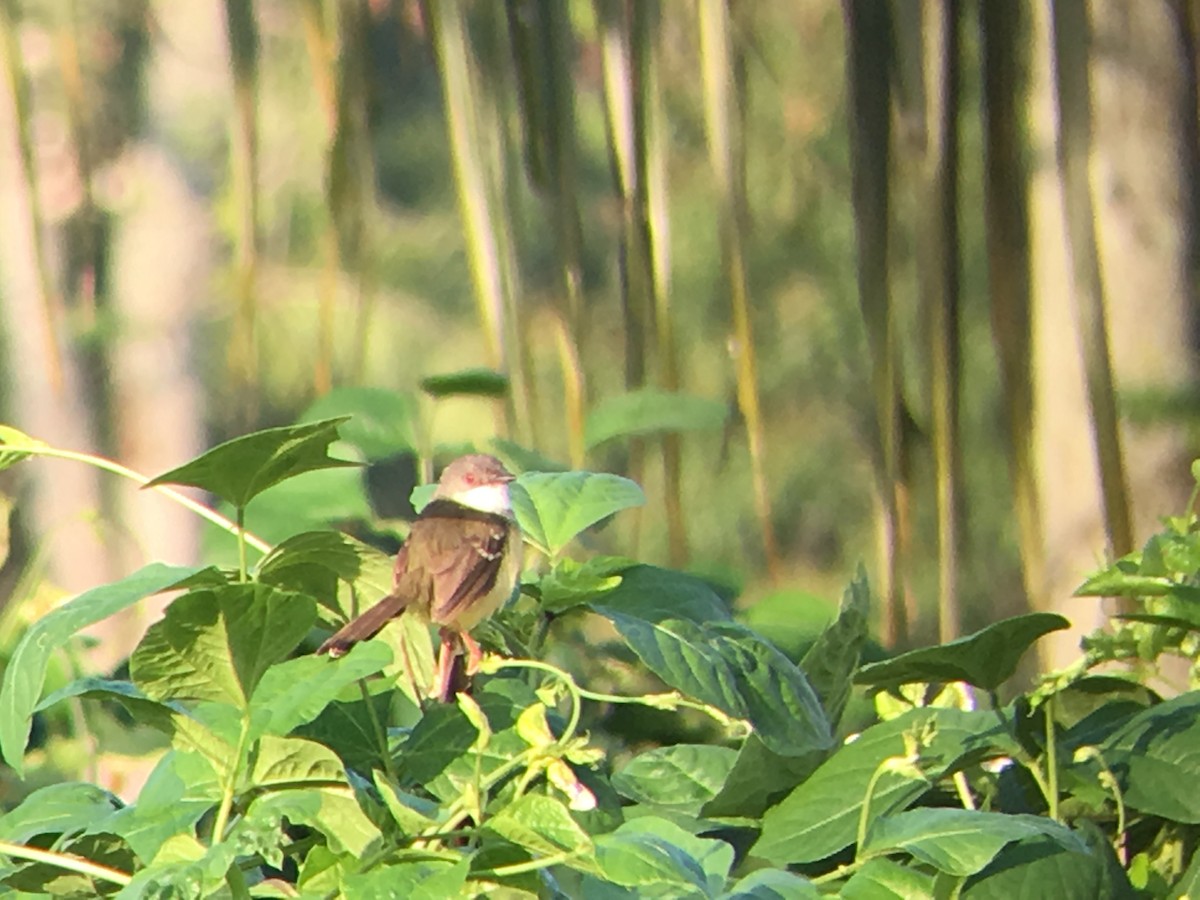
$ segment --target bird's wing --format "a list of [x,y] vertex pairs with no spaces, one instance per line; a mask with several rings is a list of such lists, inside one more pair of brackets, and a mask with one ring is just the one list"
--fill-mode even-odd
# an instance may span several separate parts
[[485,515],[454,516],[460,526],[450,531],[444,530],[436,531],[423,527],[428,519],[418,521],[413,529],[421,528],[429,537],[419,543],[423,550],[420,564],[428,574],[433,588],[429,613],[431,621],[449,626],[473,599],[480,598],[489,593],[495,585],[500,571],[510,526],[500,516]]

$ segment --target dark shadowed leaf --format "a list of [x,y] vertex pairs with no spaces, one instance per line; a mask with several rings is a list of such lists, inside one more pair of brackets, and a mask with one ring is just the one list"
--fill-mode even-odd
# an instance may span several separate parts
[[857,671],[868,632],[868,617],[870,610],[870,591],[864,568],[860,565],[858,571],[844,593],[837,617],[820,635],[801,661],[800,665],[821,702],[832,727],[836,728],[849,698],[853,675]]
[[612,439],[676,432],[719,429],[724,425],[727,415],[726,405],[718,401],[685,394],[664,392],[651,389],[643,389],[608,398],[593,408],[586,419],[585,440],[589,449]]
[[568,543],[587,528],[622,510],[645,504],[645,496],[641,488],[632,480],[611,474],[574,471],[562,473],[531,473],[520,476],[511,489],[513,508],[518,522],[527,538],[548,552],[551,557],[557,556]]
[[757,735],[751,734],[744,742],[722,788],[700,811],[706,816],[745,816],[758,817],[785,794],[809,777],[829,753],[826,749],[818,749],[801,756],[787,756],[770,751]]
[[473,368],[450,373],[428,376],[420,380],[420,388],[432,397],[439,398],[451,396],[470,396],[496,398],[505,396],[509,389],[509,380],[507,376],[497,371],[484,368]]
[[1135,896],[1126,881],[1123,888],[1113,884],[1107,871],[1104,859],[1096,853],[1082,853],[1065,848],[1058,841],[1046,836],[1038,836],[1011,844],[1003,849],[987,868],[967,881],[961,896],[970,900],[1004,900],[1024,896],[1051,896],[1059,900],[1116,900]]
[[419,415],[417,399],[410,395],[382,388],[364,387],[339,387],[318,398],[298,419],[299,423],[331,420],[336,417],[349,419],[338,430],[342,440],[355,446],[367,460],[373,462],[410,451],[416,446],[415,426]]
[[[1179,789],[1181,785],[1197,783],[1200,778],[1200,691],[1192,691],[1137,713],[1102,745],[1103,760],[1121,780],[1125,803],[1132,808],[1173,821],[1191,824],[1200,823],[1200,795],[1197,791]],[[1083,767],[1093,768],[1093,763],[1079,763]]]
[[668,619],[685,619],[700,625],[710,622],[729,621],[730,615],[727,605],[708,583],[699,578],[674,570],[639,564],[620,570],[620,584],[588,604],[603,616],[606,610],[619,614],[634,616],[652,622]]
[[50,654],[82,629],[115,613],[150,595],[167,589],[203,570],[199,567],[174,567],[156,563],[145,567],[121,580],[83,593],[35,622],[21,638],[9,659],[0,688],[0,748],[7,763],[20,775],[23,771],[23,757],[30,730],[32,713],[40,698]]
[[329,445],[338,438],[338,426],[346,421],[346,416],[307,424],[267,429],[225,442],[184,465],[154,478],[147,486],[162,484],[184,484],[205,490],[238,507],[244,507],[255,496],[273,485],[299,474],[321,469],[355,466],[359,464],[330,458],[327,453]]
[[917,682],[961,681],[989,691],[996,689],[1013,674],[1021,658],[1039,638],[1048,633],[1068,628],[1070,623],[1061,615],[1039,612],[1014,617],[991,625],[971,635],[942,645],[910,651],[885,661],[864,666],[855,677],[855,683],[886,689]]

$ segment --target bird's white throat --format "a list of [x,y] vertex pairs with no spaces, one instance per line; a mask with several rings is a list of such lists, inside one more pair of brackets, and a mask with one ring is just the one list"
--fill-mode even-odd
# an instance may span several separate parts
[[497,483],[476,486],[456,494],[449,498],[462,505],[479,511],[501,515],[511,519],[513,515],[508,483]]

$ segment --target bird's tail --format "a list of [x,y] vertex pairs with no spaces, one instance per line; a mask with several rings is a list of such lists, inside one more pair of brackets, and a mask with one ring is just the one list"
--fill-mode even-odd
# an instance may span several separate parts
[[355,644],[373,637],[393,618],[397,616],[404,610],[407,602],[393,594],[385,597],[376,604],[346,624],[323,643],[316,652],[321,655],[326,653],[335,658],[342,656]]

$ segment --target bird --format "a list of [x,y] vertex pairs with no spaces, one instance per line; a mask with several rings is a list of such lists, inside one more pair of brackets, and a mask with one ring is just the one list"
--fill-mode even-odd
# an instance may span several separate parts
[[439,627],[441,643],[431,695],[444,702],[450,699],[456,640],[462,644],[468,655],[467,675],[477,672],[482,656],[480,648],[468,632],[498,610],[511,597],[522,569],[523,542],[513,512],[509,486],[515,478],[498,458],[487,454],[470,454],[457,458],[444,468],[434,494],[412,525],[410,534],[396,555],[392,592],[331,635],[316,651],[337,659],[359,642],[376,636],[390,620],[410,611]]

